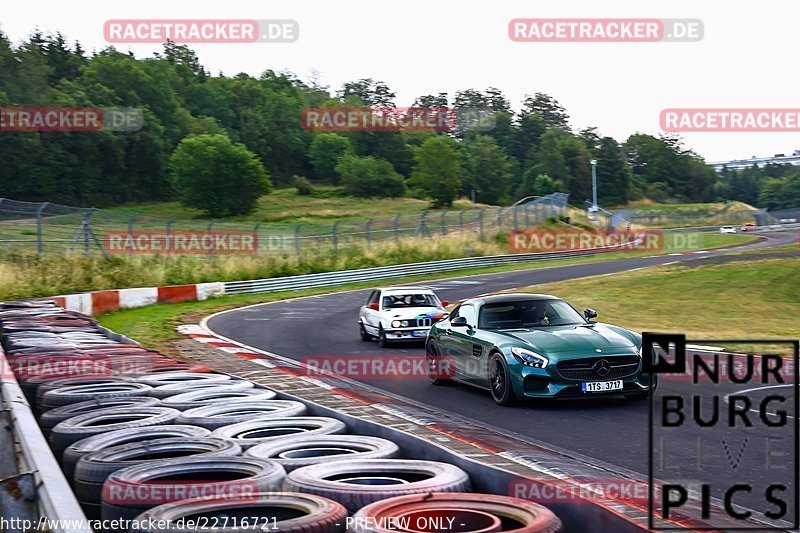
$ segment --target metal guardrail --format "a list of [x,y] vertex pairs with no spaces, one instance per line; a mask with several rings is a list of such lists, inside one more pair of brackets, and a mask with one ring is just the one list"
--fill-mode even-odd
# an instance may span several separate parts
[[[48,444],[20,387],[13,374],[1,346],[0,348],[0,398],[3,408],[3,432],[0,442],[2,446],[4,475],[0,481],[2,496],[0,500],[0,515],[8,521],[5,525],[4,532],[47,531],[51,533],[93,533],[89,524]],[[14,474],[7,473],[12,467],[17,470]],[[15,457],[11,458],[5,453],[12,451]],[[12,459],[16,464],[8,464]],[[12,518],[21,519],[15,522]]]
[[536,261],[545,261],[586,256],[623,249],[632,247],[629,243],[625,244],[591,249],[571,251],[500,255],[462,258],[342,271],[243,281],[225,282],[225,294],[257,293],[284,290],[294,290],[380,280],[395,277],[404,277],[472,268],[498,266]]

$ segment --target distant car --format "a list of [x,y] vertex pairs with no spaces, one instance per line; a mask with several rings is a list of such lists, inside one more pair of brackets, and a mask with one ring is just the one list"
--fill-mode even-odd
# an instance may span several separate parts
[[724,226],[720,227],[719,232],[722,234],[735,234],[736,230],[734,226]]
[[741,231],[745,232],[756,228],[757,227],[756,224],[752,223],[748,223],[741,226]]
[[358,323],[361,339],[365,342],[377,337],[380,347],[388,347],[392,342],[407,341],[424,341],[432,324],[447,315],[446,307],[450,302],[440,300],[433,290],[423,287],[387,287],[371,290],[367,300],[360,310]]
[[583,316],[568,303],[554,296],[539,294],[502,294],[469,299],[464,301],[445,318],[432,326],[426,342],[426,358],[429,377],[434,385],[457,381],[489,390],[495,402],[501,405],[509,405],[522,398],[568,398],[619,395],[635,398],[647,398],[651,392],[649,376],[643,374],[641,335],[620,327],[591,321],[598,313],[586,308]]

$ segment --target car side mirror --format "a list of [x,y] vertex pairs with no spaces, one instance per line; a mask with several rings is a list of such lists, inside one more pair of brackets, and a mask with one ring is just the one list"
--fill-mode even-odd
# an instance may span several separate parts
[[442,307],[446,307],[451,304],[450,303],[448,300],[442,300],[441,303]]
[[597,312],[591,309],[587,308],[585,309],[584,310],[584,315],[587,321],[598,316]]
[[454,327],[463,327],[468,326],[466,318],[462,316],[458,316],[451,321],[451,325]]
[[373,303],[369,303],[368,307],[373,310],[378,311],[379,309],[379,304],[376,302],[371,302]]

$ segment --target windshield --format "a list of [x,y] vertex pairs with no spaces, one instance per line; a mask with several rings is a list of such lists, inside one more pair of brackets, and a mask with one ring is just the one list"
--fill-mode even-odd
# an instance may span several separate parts
[[527,328],[567,325],[578,325],[587,323],[582,316],[568,304],[562,300],[553,299],[549,300],[525,300],[486,304],[481,308],[478,327],[482,329],[504,329]]
[[426,307],[438,307],[440,303],[437,297],[433,294],[417,293],[412,294],[401,294],[385,295],[383,298],[383,309],[403,308]]

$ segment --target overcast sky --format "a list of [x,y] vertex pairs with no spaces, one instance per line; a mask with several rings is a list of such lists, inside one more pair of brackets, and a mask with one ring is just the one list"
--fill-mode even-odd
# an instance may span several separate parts
[[[207,70],[232,75],[242,71],[256,76],[266,68],[291,70],[306,80],[313,68],[321,72],[322,82],[337,90],[346,81],[367,77],[385,81],[397,95],[397,106],[411,105],[417,95],[493,86],[501,89],[517,110],[525,95],[543,91],[557,98],[569,112],[573,129],[591,126],[622,141],[633,132],[659,133],[659,112],[664,108],[730,107],[735,108],[800,108],[797,61],[799,4],[791,0],[750,2],[604,0],[575,0],[555,2],[504,0],[481,2],[450,0],[260,0],[227,0],[223,2],[176,0],[137,0],[132,2],[40,0],[29,2],[3,0],[0,27],[15,43],[25,38],[36,27],[46,32],[61,31],[70,41],[79,40],[88,51],[104,48],[103,23],[109,19],[177,19],[196,18],[295,19],[300,25],[300,40],[290,44],[214,44],[192,45]],[[698,43],[517,43],[510,40],[506,29],[511,18],[698,18],[704,20],[705,38]],[[685,133],[686,144],[710,161],[790,152],[800,148],[800,135],[789,133]],[[153,45],[119,45],[120,50],[131,50],[139,57],[148,56],[161,47]]]

